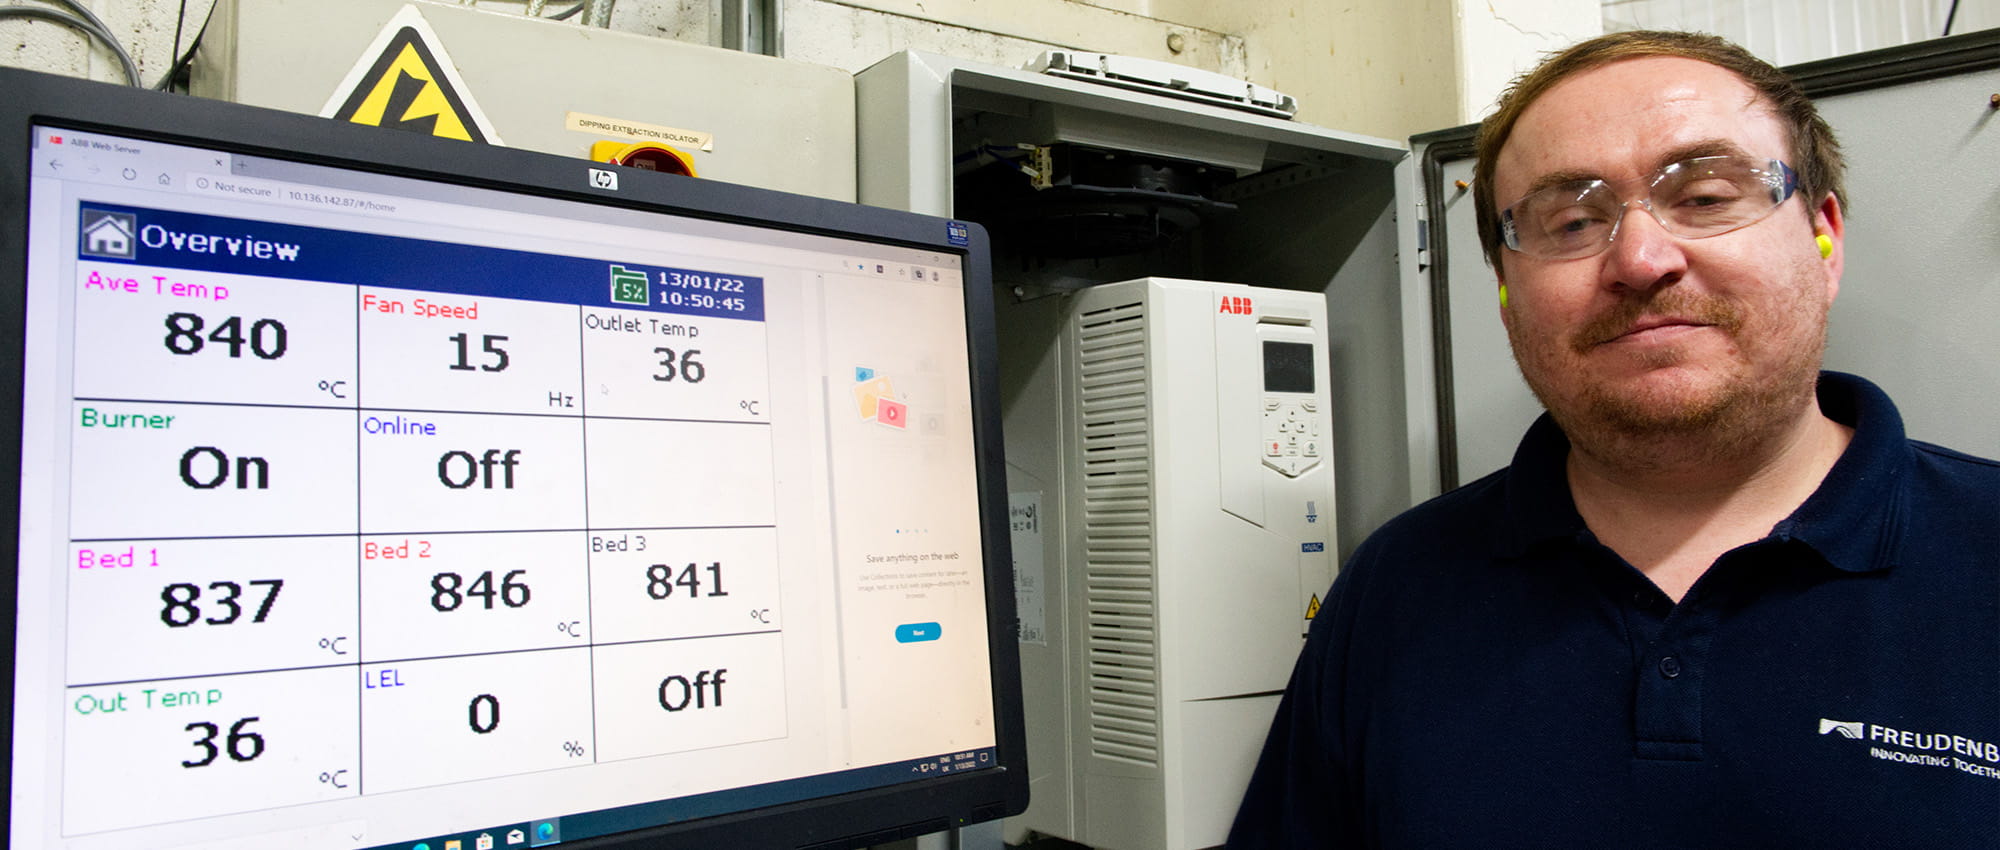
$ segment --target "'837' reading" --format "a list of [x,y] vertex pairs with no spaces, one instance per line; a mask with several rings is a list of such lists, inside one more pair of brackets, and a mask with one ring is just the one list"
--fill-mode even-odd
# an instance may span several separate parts
[[[160,620],[172,629],[193,626],[197,621],[214,626],[230,625],[239,621],[245,612],[244,603],[237,601],[246,595],[245,585],[232,581],[223,580],[209,583],[206,588],[212,593],[206,603],[211,616],[203,617],[202,586],[190,583],[174,583],[163,588],[160,597],[164,605],[160,613]],[[280,579],[249,580],[250,594],[254,597],[256,589],[263,589],[261,599],[257,599],[255,612],[249,623],[263,623],[268,618],[285,582]]]

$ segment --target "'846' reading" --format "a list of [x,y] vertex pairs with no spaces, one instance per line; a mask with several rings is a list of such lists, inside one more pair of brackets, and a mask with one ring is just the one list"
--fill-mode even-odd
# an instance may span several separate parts
[[430,598],[431,607],[440,612],[449,612],[457,610],[464,605],[468,597],[478,597],[486,610],[494,609],[496,598],[506,608],[519,608],[528,604],[532,595],[530,586],[522,579],[527,571],[518,569],[504,573],[496,589],[494,571],[485,571],[475,575],[468,586],[464,576],[455,572],[440,572],[434,575],[431,584],[433,592]]

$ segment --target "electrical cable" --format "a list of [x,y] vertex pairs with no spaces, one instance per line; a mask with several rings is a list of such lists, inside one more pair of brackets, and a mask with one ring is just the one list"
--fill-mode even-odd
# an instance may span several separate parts
[[179,55],[180,41],[183,32],[186,9],[186,0],[181,0],[176,15],[176,28],[174,38],[172,55]]
[[[175,80],[187,71],[202,43],[208,25],[212,22],[217,4],[212,3],[201,27],[190,41],[185,52],[180,52],[178,48],[179,40],[179,28],[177,24],[176,49],[178,57],[159,82],[152,88],[159,91],[168,91]],[[185,17],[186,0],[181,0],[182,17]]]
[[1951,31],[1956,12],[1959,6],[1959,0],[1952,0],[1941,37],[1948,37],[1951,33]]
[[[96,26],[102,32],[108,36],[111,32],[109,27],[86,6],[77,0],[47,0],[51,2],[58,3],[70,9]],[[112,41],[116,41],[115,37]]]
[[186,0],[181,0],[176,15],[176,28],[170,58],[175,60],[170,64],[168,72],[154,89],[164,91],[172,79],[179,62],[181,37],[183,33],[186,9]]
[[78,0],[45,0],[67,7],[95,26],[108,47],[129,67],[129,76],[134,86],[144,85],[138,78],[137,65],[127,50],[112,32],[111,28],[88,7]]
[[589,4],[589,0],[581,0],[575,6],[554,15],[544,15],[542,10],[547,0],[530,0],[523,13],[524,16],[557,21],[567,20],[585,9]]
[[16,5],[0,6],[0,18],[23,17],[52,21],[72,27],[101,42],[111,50],[120,61],[121,68],[129,84],[136,87],[142,85],[136,64],[121,44],[87,10],[66,0],[58,0],[85,13],[88,17],[82,18],[51,9],[41,7]]

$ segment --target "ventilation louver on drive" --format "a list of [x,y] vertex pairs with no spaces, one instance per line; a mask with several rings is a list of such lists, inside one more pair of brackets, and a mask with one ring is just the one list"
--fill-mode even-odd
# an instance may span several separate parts
[[1159,702],[1153,552],[1153,512],[1149,456],[1151,451],[1148,405],[1150,385],[1145,355],[1145,307],[1135,302],[1086,313],[1078,316],[1081,434],[1080,439],[1084,513],[1086,637],[1091,752],[1097,757],[1157,768],[1159,756]]

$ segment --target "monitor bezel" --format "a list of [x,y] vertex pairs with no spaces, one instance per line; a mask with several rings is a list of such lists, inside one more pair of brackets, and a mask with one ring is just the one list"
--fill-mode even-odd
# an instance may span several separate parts
[[[578,847],[793,847],[820,850],[860,847],[1021,813],[1027,806],[1028,782],[1002,440],[990,244],[979,224],[639,169],[619,168],[616,191],[591,188],[589,170],[609,167],[592,161],[356,125],[312,116],[0,67],[0,334],[0,419],[16,436],[0,440],[0,469],[14,469],[15,476],[0,475],[0,528],[15,568],[0,590],[0,652],[8,671],[0,680],[0,743],[13,752],[22,422],[32,127],[56,127],[526,195],[950,253],[962,257],[975,457],[996,743],[995,766],[563,844]],[[12,768],[0,775],[0,812],[12,826]]]

